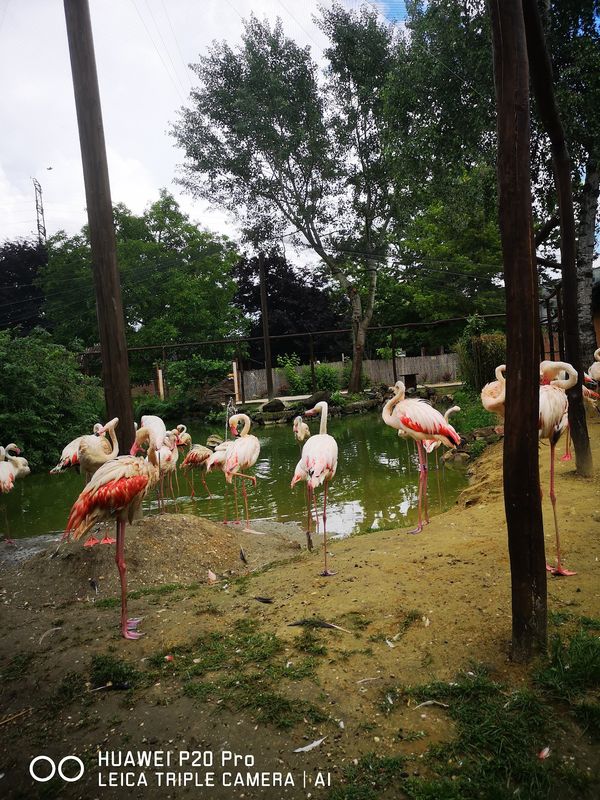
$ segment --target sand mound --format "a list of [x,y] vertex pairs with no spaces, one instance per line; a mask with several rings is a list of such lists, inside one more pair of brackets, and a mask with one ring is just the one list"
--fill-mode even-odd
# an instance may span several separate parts
[[[293,553],[300,545],[289,535],[270,533],[265,536],[256,536],[193,515],[165,514],[146,518],[127,528],[125,550],[127,569],[128,590],[133,591],[172,584],[207,583],[209,569],[220,577],[242,574],[267,562]],[[49,547],[6,572],[2,579],[6,590],[35,607],[88,599],[96,593],[93,583],[98,587],[98,598],[117,596],[120,580],[115,564],[115,546],[99,545],[85,549],[82,542],[52,543]],[[249,564],[245,565],[240,558],[240,547],[244,548]]]

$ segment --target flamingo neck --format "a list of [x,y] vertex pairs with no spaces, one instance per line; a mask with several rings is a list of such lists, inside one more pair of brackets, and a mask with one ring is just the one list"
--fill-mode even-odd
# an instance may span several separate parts
[[112,450],[110,456],[112,458],[116,458],[119,453],[119,448],[118,439],[117,439],[114,426],[109,428],[109,434],[112,446]]
[[550,381],[551,385],[556,386],[566,391],[576,385],[578,378],[578,373],[572,366],[566,362],[556,362],[556,368],[566,371],[568,375],[568,379],[560,379],[556,378]]
[[403,394],[394,387],[394,396],[388,400],[384,406],[382,413],[382,418],[386,424],[391,425],[393,418],[393,411],[396,405],[404,399]]
[[319,432],[321,434],[327,434],[327,426],[328,408],[327,404],[323,402],[322,404],[321,413],[320,427]]
[[246,415],[244,414],[240,415],[240,416],[242,420],[243,418],[244,424],[243,428],[240,434],[240,437],[247,436],[250,430],[251,424],[250,418]]

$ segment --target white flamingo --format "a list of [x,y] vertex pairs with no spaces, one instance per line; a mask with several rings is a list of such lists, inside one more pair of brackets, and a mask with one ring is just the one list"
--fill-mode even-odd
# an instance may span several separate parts
[[306,481],[308,489],[308,502],[307,539],[309,549],[313,549],[310,531],[311,509],[312,501],[315,489],[323,484],[323,512],[322,516],[323,526],[324,566],[322,576],[331,576],[336,573],[329,570],[327,564],[327,536],[326,531],[327,509],[327,494],[328,486],[336,473],[338,461],[338,446],[336,441],[327,431],[327,424],[328,406],[326,402],[318,402],[314,408],[306,412],[306,416],[314,416],[320,413],[321,417],[319,434],[310,437],[303,446],[301,458],[296,468],[291,484],[292,489],[299,481]]

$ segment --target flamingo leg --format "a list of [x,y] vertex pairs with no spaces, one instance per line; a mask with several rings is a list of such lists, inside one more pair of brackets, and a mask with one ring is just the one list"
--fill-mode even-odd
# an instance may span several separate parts
[[178,472],[176,468],[175,473],[175,479],[177,491],[177,498],[179,497],[180,493],[180,489],[178,477]]
[[248,500],[246,486],[246,482],[249,478],[244,477],[240,476],[243,496],[244,500],[246,521],[246,529],[250,529],[250,522],[248,504]]
[[327,479],[324,483],[324,493],[323,516],[322,518],[323,522],[323,535],[324,557],[324,570],[320,575],[325,577],[332,576],[336,574],[335,572],[328,569],[327,562],[327,546],[326,523],[327,515],[326,511],[328,482]]
[[413,534],[419,533],[423,530],[422,511],[422,502],[424,486],[426,492],[425,475],[423,457],[423,447],[420,441],[417,439],[417,446],[419,462],[419,480],[418,503],[418,522],[417,527],[407,532]]
[[124,520],[117,521],[117,539],[116,554],[115,558],[120,577],[121,589],[121,632],[123,637],[127,639],[139,639],[143,634],[137,631],[137,627],[140,621],[139,619],[127,619],[127,584],[126,575],[127,569],[124,556],[125,524]]
[[307,515],[307,528],[306,533],[308,550],[312,552],[313,546],[311,535],[312,500],[311,496],[312,490],[309,484],[307,482],[306,487]]
[[312,495],[313,499],[314,510],[315,516],[315,529],[318,536],[319,530],[319,518],[317,505],[316,494],[313,489]]
[[424,510],[424,514],[425,520],[424,524],[429,524],[428,503],[427,487],[428,481],[428,455],[427,451],[423,447],[422,451],[423,457],[423,465],[424,487],[423,492]]
[[224,505],[225,517],[223,521],[225,525],[226,524],[228,523],[228,485],[226,481],[225,483],[224,500]]
[[5,522],[5,528],[6,532],[4,538],[4,543],[12,546],[16,546],[15,542],[10,536],[8,517],[7,512],[6,505],[3,505],[3,511]]
[[555,444],[551,440],[550,447],[550,498],[552,504],[556,539],[557,561],[556,567],[552,567],[547,564],[546,568],[552,575],[571,576],[577,573],[564,568],[561,563],[560,546],[558,522],[556,508],[556,497],[554,487],[554,473],[555,451]]
[[566,430],[566,442],[565,453],[560,460],[564,461],[571,461],[572,457],[570,445],[570,429],[568,424]]
[[207,492],[209,498],[213,498],[204,476],[204,471],[201,471],[201,480]]
[[238,524],[240,522],[239,515],[238,503],[237,490],[236,478],[235,474],[232,481],[233,485],[234,496],[235,516],[235,524]]

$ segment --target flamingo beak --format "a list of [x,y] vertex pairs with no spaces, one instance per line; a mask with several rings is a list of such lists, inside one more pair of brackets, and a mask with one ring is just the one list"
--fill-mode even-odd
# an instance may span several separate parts
[[136,456],[142,449],[137,442],[136,443],[135,441],[130,450],[130,455],[132,456]]
[[230,427],[230,431],[233,436],[236,437],[238,436],[238,430],[236,426],[232,425]]

